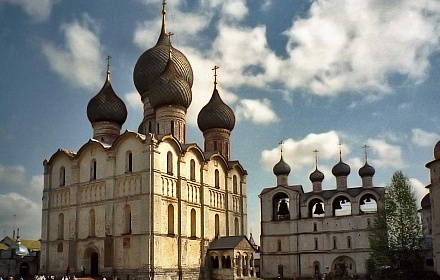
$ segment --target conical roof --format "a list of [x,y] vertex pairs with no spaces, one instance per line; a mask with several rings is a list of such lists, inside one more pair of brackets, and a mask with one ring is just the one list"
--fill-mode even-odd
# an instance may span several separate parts
[[107,78],[102,88],[89,102],[87,106],[87,114],[88,118],[91,123],[103,121],[115,122],[122,126],[127,118],[127,111],[126,107],[124,103],[116,94],[112,87],[109,76],[110,76],[110,72],[108,70],[107,74]]
[[201,110],[198,115],[197,124],[198,122],[199,129],[203,132],[209,129],[216,128],[222,128],[227,130],[232,131],[235,125],[235,115],[233,111],[229,106],[224,103],[219,94],[215,85],[214,90],[212,96],[210,100]]

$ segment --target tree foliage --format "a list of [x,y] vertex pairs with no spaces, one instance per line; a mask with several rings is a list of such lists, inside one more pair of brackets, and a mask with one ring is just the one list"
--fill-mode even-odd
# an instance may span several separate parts
[[388,274],[403,279],[418,272],[423,269],[420,256],[422,237],[423,235],[421,221],[418,215],[418,211],[416,202],[416,198],[411,185],[407,177],[405,177],[401,171],[396,171],[393,175],[390,184],[385,187],[385,193],[384,198],[379,205],[377,215],[371,228],[369,236],[370,246],[372,250],[370,264],[377,276]]

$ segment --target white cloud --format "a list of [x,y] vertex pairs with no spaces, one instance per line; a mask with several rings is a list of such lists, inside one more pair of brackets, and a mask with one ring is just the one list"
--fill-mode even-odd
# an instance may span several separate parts
[[[337,132],[333,131],[319,134],[309,134],[304,138],[299,140],[295,140],[291,138],[284,140],[283,149],[283,158],[290,166],[293,170],[302,168],[306,165],[311,167],[314,160],[314,150],[319,150],[319,159],[322,160],[332,159],[334,162],[337,157],[340,138]],[[279,146],[270,150],[264,150],[261,155],[261,160],[262,164],[265,168],[270,170],[280,160],[280,151]],[[349,147],[343,144],[341,148],[345,151],[344,154],[349,154]],[[320,169],[325,169],[320,166]]]
[[423,130],[419,128],[411,129],[412,133],[412,142],[417,145],[423,147],[433,147],[438,140],[439,142],[440,137],[437,133],[429,132]]
[[235,112],[238,120],[242,119],[248,119],[257,124],[263,124],[277,122],[278,118],[276,114],[271,107],[271,102],[266,98],[262,100],[242,99],[239,101]]
[[429,192],[428,189],[425,188],[426,185],[419,181],[418,179],[414,178],[409,178],[409,180],[413,188],[414,193],[416,197],[417,207],[419,208],[421,207],[420,203],[424,196]]
[[24,239],[39,239],[41,235],[41,200],[36,202],[18,193],[13,192],[6,194],[0,194],[0,205],[2,205],[2,211],[0,211],[0,219],[2,222],[2,228],[6,233],[8,235],[12,236],[14,221],[14,215],[17,217],[15,222],[16,228],[20,228],[20,236]]
[[61,29],[64,33],[65,43],[62,47],[53,45],[53,43],[45,42],[42,45],[42,51],[48,60],[52,70],[76,86],[94,90],[99,89],[104,82],[105,62],[100,41],[98,36],[99,30],[97,23],[85,13],[81,21],[75,21],[71,23],[62,25]]
[[369,162],[376,168],[384,168],[388,167],[392,168],[396,168],[396,169],[404,167],[405,164],[403,159],[401,147],[396,145],[391,144],[382,139],[368,139],[366,144],[370,147],[369,151],[371,151],[373,156]]
[[423,80],[429,67],[429,56],[438,49],[439,37],[440,2],[431,0],[412,1],[408,0],[388,2],[369,0],[329,0],[327,1],[314,1],[311,6],[308,17],[295,20],[291,28],[284,33],[289,39],[287,50],[290,56],[289,70],[285,71],[291,79],[284,78],[290,87],[300,87],[309,88],[316,94],[334,94],[342,91],[353,90],[372,90],[385,92],[390,91],[388,80],[390,74],[397,73],[417,82]]
[[60,2],[60,0],[37,0],[39,1],[31,0],[0,0],[0,4],[5,3],[13,4],[21,6],[22,9],[31,17],[35,20],[38,21],[43,21],[49,18],[50,15],[52,10],[53,5],[54,5],[58,2]]
[[126,94],[125,95],[125,101],[129,107],[133,108],[135,110],[140,110],[142,113],[143,111],[143,102],[142,104],[141,98],[138,92],[131,92]]

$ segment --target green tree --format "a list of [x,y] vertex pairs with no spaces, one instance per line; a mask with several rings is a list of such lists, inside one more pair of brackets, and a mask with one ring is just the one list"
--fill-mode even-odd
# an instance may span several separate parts
[[377,215],[370,230],[369,237],[370,245],[372,252],[370,262],[374,274],[383,279],[393,278],[406,279],[417,279],[413,277],[423,269],[420,254],[422,238],[423,235],[421,221],[418,214],[415,194],[407,177],[405,177],[401,171],[396,171],[393,175],[390,184],[385,187],[385,192],[384,199],[379,203]]

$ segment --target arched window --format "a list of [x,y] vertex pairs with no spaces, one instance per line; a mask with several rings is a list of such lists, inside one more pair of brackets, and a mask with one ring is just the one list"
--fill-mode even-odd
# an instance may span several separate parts
[[316,238],[314,238],[314,249],[317,250],[318,250],[318,239]]
[[273,220],[289,220],[290,218],[289,202],[289,198],[287,194],[282,192],[276,194],[273,198]]
[[334,235],[333,240],[333,249],[337,249],[337,239]]
[[325,216],[324,204],[322,200],[318,198],[313,198],[309,203],[308,210],[309,208],[309,217],[312,218],[321,218]]
[[191,231],[190,236],[193,238],[197,237],[196,236],[196,213],[195,209],[191,209],[191,218],[190,216],[191,222],[190,220],[191,227]]
[[58,216],[58,239],[64,239],[64,214],[62,213],[61,212]]
[[169,151],[167,154],[167,173],[170,175],[174,174],[173,173],[173,156],[171,152]]
[[123,234],[131,234],[132,232],[132,216],[130,204],[129,206],[128,204],[124,206],[124,215],[123,219],[124,223]]
[[217,168],[215,171],[215,186],[216,188],[220,188],[219,181],[220,181],[219,176],[219,171]]
[[345,196],[339,196],[334,199],[332,204],[333,208],[333,216],[344,216],[351,215],[352,211],[351,204],[350,200]]
[[151,133],[152,133],[152,124],[150,120],[148,123],[148,132]]
[[126,171],[127,173],[131,173],[133,170],[133,155],[131,151],[127,151],[126,158]]
[[191,159],[190,164],[190,179],[191,181],[195,181],[195,160],[193,159]]
[[168,207],[168,235],[170,235],[174,236],[174,208],[172,204],[169,204]]
[[352,247],[351,242],[351,238],[349,235],[347,238],[347,248],[351,248]]
[[61,168],[60,166],[59,179],[59,186],[65,186],[65,168],[63,165]]
[[237,177],[235,174],[233,177],[233,193],[236,194],[238,193],[238,186]]
[[90,180],[96,180],[97,176],[97,163],[95,159],[92,159],[90,165]]
[[282,245],[281,240],[278,239],[277,242],[277,251],[280,252],[282,251]]
[[239,219],[236,217],[234,221],[235,231],[235,235],[238,236],[240,235],[239,224]]
[[93,237],[96,236],[95,231],[95,226],[96,222],[95,217],[95,210],[93,209],[92,208],[89,212],[89,237]]
[[313,224],[313,231],[316,232],[317,230],[317,224],[315,221]]
[[217,214],[215,214],[215,238],[218,238],[219,236],[219,215]]
[[171,121],[171,135],[175,136],[173,135],[175,135],[174,131],[175,129],[175,125],[174,121]]
[[377,212],[377,203],[376,199],[373,195],[369,194],[364,194],[359,201],[360,209],[360,213],[363,214],[369,213],[373,213]]

